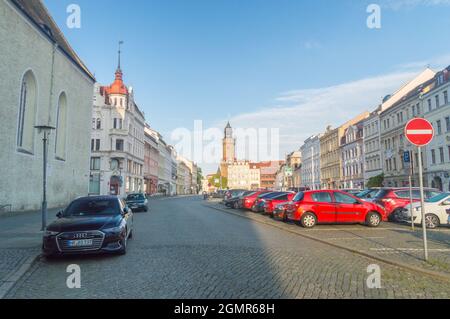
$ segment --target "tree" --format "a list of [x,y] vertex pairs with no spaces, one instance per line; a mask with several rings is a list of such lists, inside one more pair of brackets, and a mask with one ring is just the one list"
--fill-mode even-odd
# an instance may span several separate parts
[[367,185],[368,188],[383,187],[384,179],[384,174],[380,174],[380,175],[373,177],[368,180]]
[[[213,186],[220,189],[226,189],[228,184],[228,181],[226,177],[220,177],[220,173],[218,173],[209,178],[208,183]],[[222,181],[222,185],[221,186],[220,181]]]
[[202,170],[199,166],[197,169],[197,185],[202,185],[203,176],[202,174]]

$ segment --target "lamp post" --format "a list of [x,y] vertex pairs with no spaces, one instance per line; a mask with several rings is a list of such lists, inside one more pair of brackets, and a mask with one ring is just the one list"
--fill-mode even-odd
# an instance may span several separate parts
[[42,216],[42,226],[41,231],[45,231],[47,223],[47,193],[46,195],[47,189],[47,168],[48,146],[48,139],[51,131],[57,128],[50,126],[42,125],[40,126],[35,126],[35,127],[40,135],[41,131],[43,134],[43,195],[41,212]]

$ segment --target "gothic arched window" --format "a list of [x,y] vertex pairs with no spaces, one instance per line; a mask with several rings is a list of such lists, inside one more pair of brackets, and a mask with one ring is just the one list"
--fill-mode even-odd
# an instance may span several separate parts
[[61,93],[58,101],[57,112],[56,134],[55,147],[55,157],[62,160],[65,159],[66,148],[67,122],[67,98],[65,93]]
[[33,153],[34,147],[34,138],[37,97],[37,87],[34,75],[32,71],[28,71],[23,77],[21,85],[18,120],[17,139],[17,147],[22,151]]

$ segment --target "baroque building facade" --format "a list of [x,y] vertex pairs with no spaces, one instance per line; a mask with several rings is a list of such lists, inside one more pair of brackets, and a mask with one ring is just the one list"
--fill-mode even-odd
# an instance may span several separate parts
[[135,102],[133,89],[125,85],[123,81],[123,75],[120,64],[120,51],[119,60],[114,82],[110,86],[95,85],[93,110],[92,111],[91,156],[90,194],[99,194],[104,195],[109,194],[123,196],[129,193],[144,191],[144,180],[143,175],[145,144],[145,119],[144,115]]

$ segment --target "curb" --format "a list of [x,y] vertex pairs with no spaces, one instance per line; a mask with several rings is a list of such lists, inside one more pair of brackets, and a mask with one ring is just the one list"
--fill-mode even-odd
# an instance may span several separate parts
[[304,234],[297,231],[284,228],[272,223],[267,222],[256,219],[242,214],[205,204],[202,205],[229,214],[243,218],[255,221],[259,223],[279,229],[317,242],[353,253],[371,259],[393,266],[406,269],[414,272],[427,275],[436,278],[450,282],[450,275],[409,265],[401,262],[390,260],[377,256],[358,250],[332,243],[325,240],[319,239],[315,237]]
[[42,255],[38,254],[34,256],[27,258],[24,263],[23,263],[17,268],[11,271],[5,278],[0,286],[0,299],[4,299],[5,297],[11,290],[15,285],[25,274],[31,267],[40,257]]

